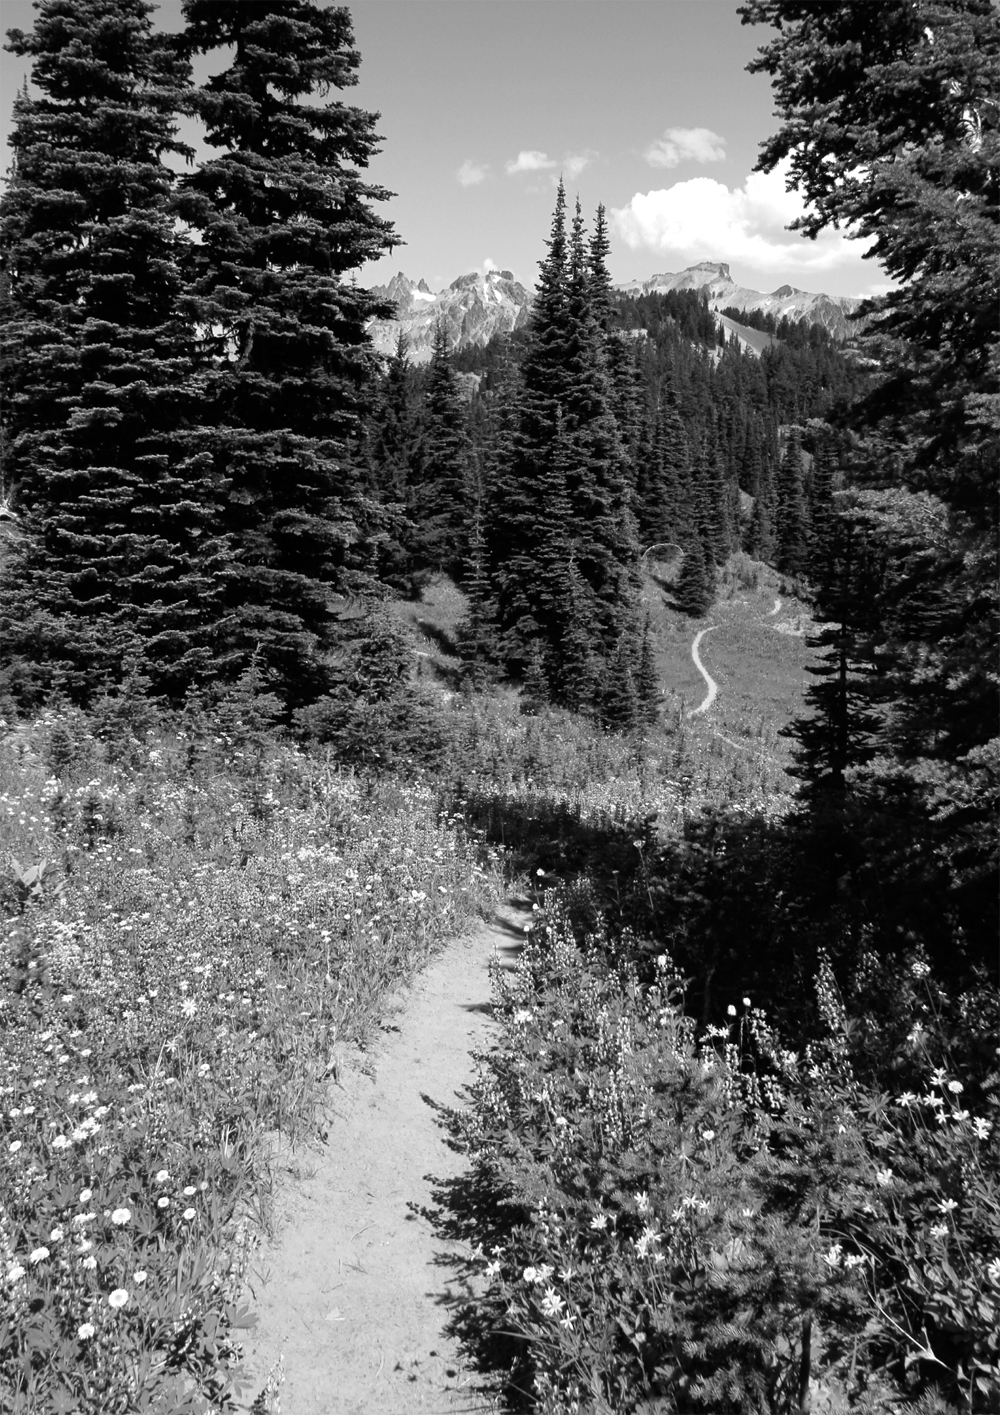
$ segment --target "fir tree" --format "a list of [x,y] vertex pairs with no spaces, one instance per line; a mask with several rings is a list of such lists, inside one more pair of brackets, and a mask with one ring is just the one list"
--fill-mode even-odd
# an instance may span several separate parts
[[198,91],[197,105],[211,147],[223,150],[184,180],[177,210],[198,235],[189,259],[189,313],[201,333],[204,427],[199,445],[228,484],[224,526],[238,548],[238,572],[228,589],[228,607],[244,652],[256,645],[293,703],[307,701],[325,688],[325,656],[337,639],[335,597],[368,592],[383,526],[352,448],[372,398],[377,365],[365,331],[370,317],[390,312],[346,276],[367,259],[377,259],[390,243],[390,227],[371,207],[389,194],[364,182],[359,172],[378,148],[373,116],[337,101],[315,102],[317,96],[355,84],[358,63],[348,11],[301,0],[185,0],[182,46],[191,55],[230,48],[233,62]]
[[801,575],[806,568],[808,556],[808,525],[803,483],[803,457],[800,433],[793,427],[779,469],[776,490],[776,565],[783,573],[793,576]]
[[443,323],[439,323],[435,332],[424,404],[414,445],[407,488],[407,508],[413,529],[408,536],[412,568],[444,572],[458,576],[467,554],[467,519],[472,497],[472,451],[467,430],[466,407],[460,393],[450,355],[448,335]]
[[[553,587],[539,580],[538,565],[544,554],[550,563],[564,553],[568,565],[570,530],[566,497],[564,456],[554,456],[556,442],[563,439],[563,413],[567,391],[566,351],[567,319],[567,249],[564,188],[560,182],[545,259],[540,264],[540,276],[532,312],[529,341],[517,387],[516,426],[504,425],[502,445],[494,456],[487,539],[491,579],[495,587],[503,652],[509,668],[516,673],[524,671],[530,659],[536,666],[543,656],[532,645],[541,633],[549,644],[557,642],[560,634],[545,605],[551,603]],[[507,394],[513,393],[513,378],[507,378]]]
[[816,445],[809,491],[809,511],[808,566],[811,575],[818,574],[826,559],[828,544],[831,536],[834,512],[833,503],[833,467],[832,454],[828,441],[821,437]]
[[643,707],[636,685],[633,667],[637,661],[635,647],[623,634],[607,662],[601,708],[601,715],[604,725],[616,732],[629,732],[636,726],[643,714]]
[[32,59],[38,99],[22,94],[15,103],[14,172],[0,209],[6,289],[4,334],[8,491],[18,500],[24,532],[18,553],[7,561],[0,597],[0,628],[8,658],[22,660],[21,681],[34,680],[40,692],[55,682],[82,698],[131,674],[146,675],[157,691],[180,697],[191,682],[217,671],[226,658],[223,594],[229,572],[226,541],[218,529],[217,503],[223,482],[209,460],[186,443],[185,425],[194,401],[191,333],[180,316],[182,248],[170,206],[172,176],[161,155],[188,152],[176,139],[175,113],[184,101],[189,69],[165,36],[153,36],[145,0],[42,0],[33,34],[11,31],[9,48]]
[[468,602],[467,612],[457,627],[456,635],[464,682],[474,690],[482,690],[496,678],[499,656],[499,646],[496,628],[496,608],[489,579],[481,507],[477,505],[473,514],[463,586]]
[[635,678],[639,714],[642,720],[651,725],[656,723],[659,717],[660,687],[655,658],[650,617],[647,612],[644,622],[637,668]]
[[412,405],[407,337],[401,329],[394,352],[389,360],[379,386],[379,395],[371,414],[370,458],[375,489],[385,501],[405,503],[410,476],[409,470],[414,438],[414,411]]
[[567,486],[574,549],[581,573],[593,592],[605,654],[614,652],[623,635],[634,636],[636,625],[639,546],[624,452],[612,406],[612,390],[605,357],[605,341],[590,304],[591,274],[588,270],[581,212],[577,203],[571,234],[568,271],[566,432],[570,445]]
[[687,441],[677,406],[666,389],[658,401],[651,444],[640,464],[636,491],[637,515],[644,547],[687,539],[693,528],[690,501],[690,483]]
[[710,559],[706,556],[700,537],[694,536],[686,548],[675,592],[675,598],[678,608],[692,617],[697,618],[704,616],[714,599],[713,579]]
[[878,636],[878,601],[885,573],[865,531],[864,516],[853,515],[846,509],[832,524],[820,570],[818,589],[824,622],[809,644],[820,651],[819,660],[809,671],[817,681],[806,693],[813,714],[795,723],[788,733],[800,742],[794,773],[804,778],[811,794],[843,794],[847,769],[870,760],[876,751],[878,716],[873,710],[874,673],[873,646]]

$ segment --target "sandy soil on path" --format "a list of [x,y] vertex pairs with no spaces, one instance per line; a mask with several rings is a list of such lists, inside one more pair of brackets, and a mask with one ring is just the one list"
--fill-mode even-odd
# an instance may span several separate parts
[[701,642],[706,634],[713,631],[717,626],[710,626],[697,633],[692,644],[691,655],[693,663],[705,681],[707,690],[705,698],[697,707],[689,711],[687,716],[691,717],[702,713],[708,710],[714,702],[718,692],[718,686],[716,682],[706,669],[700,657],[699,650]]
[[267,1281],[253,1284],[260,1324],[245,1345],[251,1401],[281,1360],[285,1380],[280,1389],[280,1415],[409,1415],[413,1412],[486,1412],[493,1408],[461,1361],[455,1343],[441,1334],[448,1319],[449,1268],[441,1263],[442,1248],[420,1210],[431,1202],[432,1182],[464,1169],[464,1159],[449,1148],[430,1101],[451,1106],[474,1076],[470,1052],[488,1045],[490,990],[488,964],[496,949],[506,961],[515,954],[525,914],[509,906],[494,923],[450,944],[396,1000],[381,1041],[369,1054],[349,1057],[330,1098],[333,1117],[326,1149],[285,1156],[278,1169],[275,1246],[263,1251],[257,1266]]

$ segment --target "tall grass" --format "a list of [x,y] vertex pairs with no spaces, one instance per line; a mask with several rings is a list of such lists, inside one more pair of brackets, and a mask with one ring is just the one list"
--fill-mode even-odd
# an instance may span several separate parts
[[243,1271],[267,1220],[269,1136],[328,1138],[324,1094],[345,1043],[366,1045],[389,991],[487,905],[498,884],[496,853],[482,847],[458,819],[444,819],[428,786],[361,780],[324,758],[201,720],[97,740],[82,715],[66,710],[6,732],[0,742],[0,900],[5,921],[0,964],[7,976],[0,997],[0,1406],[15,1412],[209,1411],[227,1409],[238,1384]]

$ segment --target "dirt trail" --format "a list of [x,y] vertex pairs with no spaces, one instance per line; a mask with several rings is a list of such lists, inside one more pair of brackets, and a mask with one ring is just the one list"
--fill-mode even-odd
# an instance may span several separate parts
[[440,1334],[448,1318],[449,1269],[441,1264],[442,1250],[420,1208],[432,1201],[428,1174],[440,1178],[460,1172],[465,1161],[451,1150],[427,1100],[450,1106],[474,1074],[470,1050],[486,1048],[490,1025],[488,964],[496,949],[505,962],[515,956],[527,914],[512,905],[491,925],[453,943],[401,994],[374,1055],[350,1059],[330,1097],[334,1117],[326,1150],[287,1158],[279,1175],[277,1244],[258,1263],[267,1282],[255,1288],[260,1326],[246,1345],[252,1399],[281,1360],[285,1376],[280,1391],[281,1415],[409,1415],[413,1412],[486,1412],[492,1408],[461,1364],[455,1344]]
[[718,692],[718,685],[705,668],[700,658],[699,649],[702,640],[706,634],[713,631],[717,626],[710,626],[697,633],[692,644],[691,656],[695,666],[704,679],[707,687],[707,693],[702,702],[695,708],[688,712],[688,717],[700,714],[708,710],[714,702]]

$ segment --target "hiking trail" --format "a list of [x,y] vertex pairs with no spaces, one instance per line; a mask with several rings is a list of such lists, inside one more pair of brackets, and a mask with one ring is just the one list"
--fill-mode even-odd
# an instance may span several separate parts
[[395,998],[371,1052],[350,1057],[330,1095],[329,1143],[321,1152],[282,1153],[277,1164],[276,1235],[272,1246],[262,1248],[255,1266],[265,1280],[252,1282],[259,1327],[244,1343],[251,1401],[271,1377],[284,1380],[278,1391],[282,1415],[410,1415],[417,1411],[485,1415],[494,1407],[462,1362],[456,1341],[441,1335],[449,1316],[447,1301],[460,1291],[444,1260],[447,1250],[421,1211],[432,1203],[431,1175],[438,1179],[460,1173],[466,1161],[449,1147],[432,1104],[454,1106],[475,1075],[471,1051],[487,1049],[492,1022],[488,963],[495,953],[510,963],[518,951],[528,913],[513,901],[493,922],[451,942]]
[[703,665],[699,652],[699,647],[704,636],[719,626],[710,626],[697,632],[692,644],[691,656],[695,666],[704,679],[707,687],[706,696],[698,706],[688,712],[687,716],[692,717],[708,710],[714,702],[718,692],[718,685]]

